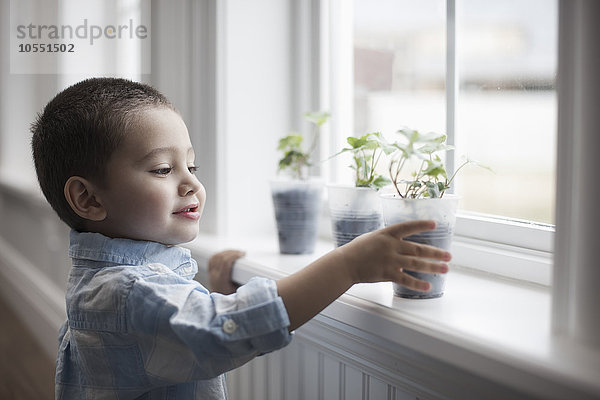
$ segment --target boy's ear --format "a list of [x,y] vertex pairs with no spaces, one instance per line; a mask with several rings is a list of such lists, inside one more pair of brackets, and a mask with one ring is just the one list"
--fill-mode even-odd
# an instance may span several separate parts
[[106,217],[107,213],[94,189],[94,185],[84,178],[77,176],[71,176],[64,185],[64,194],[67,201],[76,214],[85,219],[93,221],[103,221]]

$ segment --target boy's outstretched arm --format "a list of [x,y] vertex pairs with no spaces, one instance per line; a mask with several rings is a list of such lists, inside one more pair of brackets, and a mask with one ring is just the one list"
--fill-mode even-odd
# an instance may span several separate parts
[[436,228],[434,221],[413,221],[387,227],[383,229],[360,236],[349,243],[330,252],[300,271],[277,282],[278,291],[286,307],[290,321],[289,331],[294,330],[312,318],[356,283],[371,282],[392,281],[415,290],[426,291],[430,289],[430,284],[415,278],[403,272],[404,269],[414,271],[430,273],[445,273],[449,270],[447,264],[430,260],[437,260],[447,262],[451,259],[450,253],[433,247],[402,240],[407,236]]

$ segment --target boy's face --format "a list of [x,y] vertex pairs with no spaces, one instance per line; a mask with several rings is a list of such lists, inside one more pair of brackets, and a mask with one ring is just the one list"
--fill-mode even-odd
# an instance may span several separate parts
[[206,198],[205,189],[195,176],[194,155],[186,126],[178,114],[168,108],[153,108],[143,112],[139,121],[131,131],[126,133],[120,146],[111,157],[108,163],[105,183],[98,193],[107,214],[106,218],[100,222],[100,232],[108,236],[153,241],[169,245],[183,243],[193,240],[198,232],[198,226]]

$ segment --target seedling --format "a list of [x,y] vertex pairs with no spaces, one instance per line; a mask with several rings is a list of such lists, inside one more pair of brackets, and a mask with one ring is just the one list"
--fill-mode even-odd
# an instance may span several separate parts
[[343,149],[332,157],[345,153],[351,153],[353,162],[350,166],[355,172],[355,187],[368,187],[377,190],[391,183],[389,179],[377,173],[376,169],[382,155],[394,152],[396,148],[387,144],[383,139],[380,132],[369,133],[359,138],[351,136],[347,138],[347,142],[351,147]]
[[[452,176],[448,177],[443,161],[437,153],[455,149],[451,146],[446,144],[446,135],[431,132],[424,134],[408,128],[404,128],[397,131],[399,138],[396,142],[388,145],[395,149],[389,167],[389,173],[390,179],[398,195],[402,198],[416,199],[421,198],[441,198],[450,187],[459,171],[467,165],[473,164],[491,170],[487,167],[474,160],[467,159],[461,163]],[[407,162],[417,160],[419,167],[411,173],[411,179],[405,180],[399,178]]]
[[293,133],[280,139],[278,145],[278,150],[284,153],[283,157],[279,161],[278,168],[278,172],[287,171],[295,178],[301,180],[306,180],[308,176],[308,169],[312,164],[311,156],[315,149],[320,135],[320,129],[322,125],[326,123],[330,116],[328,112],[308,112],[303,115],[305,119],[313,125],[312,134],[312,141],[306,152],[303,148],[304,136],[298,133]]

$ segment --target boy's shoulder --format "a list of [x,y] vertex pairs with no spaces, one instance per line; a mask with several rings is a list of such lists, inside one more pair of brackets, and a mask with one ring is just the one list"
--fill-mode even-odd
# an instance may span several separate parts
[[69,254],[73,262],[67,290],[67,301],[76,304],[86,304],[89,293],[94,293],[94,297],[118,299],[127,296],[136,282],[145,281],[155,285],[190,284],[195,284],[192,279],[198,271],[196,262],[192,258],[188,249],[171,246],[165,246],[160,243],[110,238],[97,233],[71,231]]
[[105,291],[126,293],[138,282],[145,282],[160,285],[182,284],[189,283],[198,284],[193,279],[198,272],[197,263],[191,258],[189,263],[182,263],[174,265],[166,265],[160,262],[147,262],[123,264],[107,263],[92,261],[79,260],[73,264],[70,273],[67,291],[71,292],[92,290],[99,292]]
[[93,268],[78,266],[74,266],[71,270],[66,297],[67,314],[71,328],[97,330],[115,332],[127,332],[127,317],[130,313],[155,303],[159,303],[174,296],[179,298],[181,293],[199,289],[208,293],[199,283],[193,280],[191,276],[184,276],[161,263],[149,263],[141,265],[108,265],[103,267],[97,265]]

